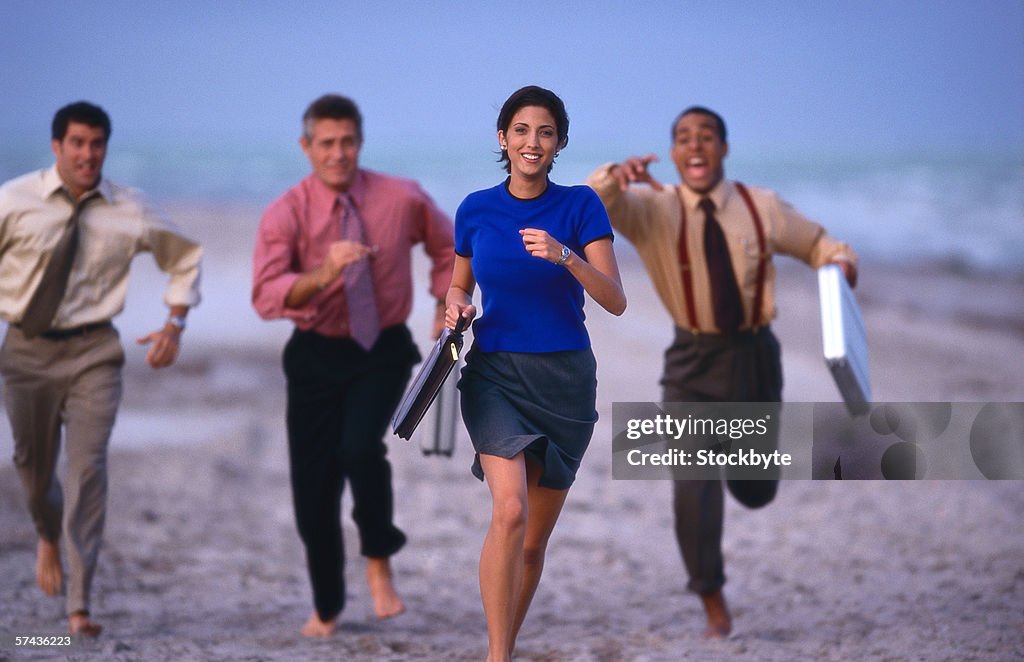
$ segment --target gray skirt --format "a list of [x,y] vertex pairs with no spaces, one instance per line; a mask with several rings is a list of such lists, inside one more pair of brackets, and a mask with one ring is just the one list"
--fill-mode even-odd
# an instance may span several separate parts
[[459,385],[463,418],[476,452],[471,472],[482,481],[484,476],[479,459],[481,453],[510,459],[522,451],[543,468],[538,484],[551,489],[568,489],[575,479],[576,472],[589,443],[598,417],[596,410],[596,361],[591,349],[545,353],[480,352],[474,347],[468,352]]

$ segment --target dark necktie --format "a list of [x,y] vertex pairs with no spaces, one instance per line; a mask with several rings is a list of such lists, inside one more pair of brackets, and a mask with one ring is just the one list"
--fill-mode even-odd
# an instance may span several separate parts
[[99,192],[94,191],[78,200],[62,235],[58,241],[45,268],[39,285],[33,294],[20,322],[20,327],[24,335],[30,338],[40,335],[50,329],[57,310],[64,296],[68,280],[79,242],[79,218],[84,207],[99,196]]
[[[362,258],[348,265],[343,271],[345,292],[348,309],[348,318],[351,337],[367,351],[372,348],[380,332],[380,325],[373,287],[369,258]],[[364,244],[366,243],[363,223],[349,195],[343,193],[338,197],[342,207],[341,235],[343,239]]]
[[722,334],[734,334],[743,323],[743,310],[737,282],[733,270],[725,235],[714,214],[715,206],[713,201],[705,197],[699,203],[705,215],[704,245],[716,325]]

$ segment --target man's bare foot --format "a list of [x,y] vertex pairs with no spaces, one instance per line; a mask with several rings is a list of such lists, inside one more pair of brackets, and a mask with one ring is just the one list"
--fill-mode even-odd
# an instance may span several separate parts
[[81,635],[91,637],[97,637],[102,631],[102,626],[94,621],[91,620],[87,611],[79,611],[72,613],[69,617],[69,633],[72,635]]
[[705,639],[724,639],[730,634],[732,625],[731,618],[724,596],[721,591],[707,594],[702,594],[701,597],[707,618],[707,626],[704,633]]
[[300,634],[307,637],[315,637],[326,638],[331,636],[334,631],[336,622],[333,618],[327,621],[321,620],[315,611],[300,630]]
[[381,558],[367,557],[367,579],[374,606],[374,610],[378,618],[383,619],[392,618],[405,612],[405,604],[398,595],[393,584],[389,558]]
[[57,596],[62,591],[63,574],[60,551],[59,542],[53,542],[40,538],[37,547],[37,559],[36,572],[37,584],[44,593],[50,596]]

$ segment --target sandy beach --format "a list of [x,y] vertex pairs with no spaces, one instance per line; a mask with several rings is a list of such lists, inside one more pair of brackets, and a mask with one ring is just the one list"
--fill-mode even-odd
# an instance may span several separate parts
[[[306,640],[297,631],[312,609],[302,547],[295,530],[288,479],[280,350],[289,325],[259,322],[248,307],[248,256],[258,211],[181,205],[170,210],[207,245],[207,300],[195,311],[180,363],[167,371],[152,372],[131,340],[162,319],[159,279],[143,270],[132,289],[151,295],[132,299],[120,325],[128,350],[124,401],[110,450],[110,493],[105,539],[93,588],[93,616],[106,627],[101,637],[66,648],[16,649],[7,636],[0,647],[0,659],[207,660],[483,660],[487,650],[477,581],[477,560],[490,509],[486,488],[468,473],[473,449],[461,430],[453,458],[424,457],[415,441],[390,440],[398,521],[410,543],[392,562],[408,613],[386,622],[374,618],[350,520],[345,520],[349,601],[337,633],[328,640]],[[544,577],[521,635],[517,661],[806,660],[1018,660],[1024,655],[1024,492],[1019,481],[821,482],[786,480],[769,508],[751,512],[727,500],[725,551],[735,631],[726,641],[705,642],[700,602],[685,590],[686,578],[671,529],[670,484],[664,481],[614,481],[611,474],[611,402],[658,399],[661,356],[672,330],[633,252],[618,246],[630,308],[617,319],[588,304],[589,325],[598,362],[600,422],[551,543]],[[874,395],[877,401],[1024,401],[1024,280],[982,277],[943,265],[888,266],[865,261],[857,291],[868,327]],[[45,597],[34,585],[35,536],[11,461],[12,444],[6,421],[0,428],[0,631],[6,635],[59,634],[64,628],[64,599]],[[782,343],[787,401],[837,400],[839,395],[822,360],[815,275],[791,260],[779,259],[779,318],[773,326]],[[409,322],[425,353],[429,345],[426,301]]]

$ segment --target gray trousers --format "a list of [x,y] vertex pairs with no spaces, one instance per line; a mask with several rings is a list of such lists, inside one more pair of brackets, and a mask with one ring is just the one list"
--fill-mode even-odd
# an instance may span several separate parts
[[[105,327],[64,339],[26,338],[18,328],[10,327],[0,350],[0,373],[4,381],[4,401],[14,440],[14,462],[26,495],[28,508],[39,536],[47,541],[58,542],[63,528],[68,564],[66,587],[67,612],[88,611],[91,582],[95,569],[104,526],[107,488],[107,448],[122,393],[121,370],[125,357],[115,328]],[[63,490],[56,470],[60,451],[62,426],[66,441],[67,469]]]
[[[781,402],[782,386],[781,351],[775,336],[767,326],[755,332],[743,332],[730,337],[704,334],[697,336],[677,327],[674,342],[666,351],[662,382],[664,402]],[[676,480],[674,484],[674,501],[675,533],[689,577],[688,589],[703,594],[714,593],[725,583],[724,564],[721,548],[724,507],[723,480]],[[750,508],[763,507],[774,498],[778,484],[776,480],[726,480],[729,490],[738,501]],[[770,445],[778,444],[775,438]]]

